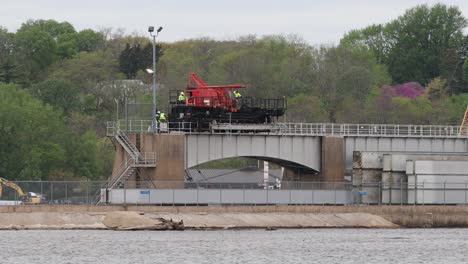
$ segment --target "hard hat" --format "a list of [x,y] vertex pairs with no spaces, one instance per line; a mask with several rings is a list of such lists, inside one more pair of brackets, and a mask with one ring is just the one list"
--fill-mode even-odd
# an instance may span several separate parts
[[184,92],[180,92],[180,94],[184,94]]
[[157,113],[160,113],[160,111],[157,111]]

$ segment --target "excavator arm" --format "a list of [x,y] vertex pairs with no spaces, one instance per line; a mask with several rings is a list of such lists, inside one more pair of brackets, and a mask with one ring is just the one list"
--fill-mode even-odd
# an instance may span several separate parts
[[20,197],[24,197],[25,195],[24,191],[16,184],[12,182],[0,177],[0,196],[1,198],[2,190],[2,186],[4,185],[13,189],[17,191],[19,196]]
[[22,188],[15,183],[8,180],[0,177],[0,199],[2,194],[3,186],[6,186],[11,188],[17,191],[19,197],[24,203],[31,204],[38,204],[43,202],[43,196],[28,192],[27,195],[22,189]]

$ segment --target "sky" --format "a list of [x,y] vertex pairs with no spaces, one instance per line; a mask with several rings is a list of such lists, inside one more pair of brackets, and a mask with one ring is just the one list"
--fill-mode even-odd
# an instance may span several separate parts
[[281,0],[197,0],[190,1],[182,0],[140,0],[136,1],[110,0],[0,0],[0,26],[7,28],[11,32],[15,32],[27,19],[53,19],[61,22],[68,21],[78,30],[89,28],[96,30],[104,28],[124,29],[126,33],[137,33],[146,36],[148,25],[160,26],[164,28],[158,37],[158,41],[169,42],[191,38],[208,37],[220,40],[231,40],[243,35],[254,34],[259,36],[274,34],[297,34],[310,44],[315,45],[323,44],[328,45],[337,44],[342,36],[350,30],[361,28],[371,24],[387,22],[403,14],[405,10],[420,4],[434,4],[438,2],[459,7],[464,16],[468,18],[468,0],[448,0],[444,1],[420,0]]

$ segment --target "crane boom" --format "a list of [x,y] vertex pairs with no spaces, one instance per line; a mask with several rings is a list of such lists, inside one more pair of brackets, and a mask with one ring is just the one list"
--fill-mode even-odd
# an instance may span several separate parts
[[462,120],[462,122],[459,129],[459,135],[467,135],[468,133],[468,105],[465,111],[464,116]]
[[190,89],[231,89],[246,88],[246,85],[237,84],[225,85],[209,85],[205,82],[196,74],[192,72],[190,74],[189,72],[188,86],[186,86]]

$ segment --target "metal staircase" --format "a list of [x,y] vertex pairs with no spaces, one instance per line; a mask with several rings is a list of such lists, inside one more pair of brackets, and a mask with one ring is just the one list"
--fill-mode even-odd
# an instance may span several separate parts
[[154,152],[145,153],[141,153],[138,149],[130,140],[126,134],[122,131],[118,131],[115,135],[114,138],[125,150],[128,154],[129,158],[123,162],[119,169],[112,176],[106,188],[109,190],[116,188],[123,188],[125,183],[130,177],[134,176],[138,168],[145,167],[156,167],[156,158]]
[[110,190],[116,188],[122,188],[127,180],[135,174],[136,170],[135,163],[133,158],[129,158],[128,160],[124,161],[120,167],[114,175],[113,174],[107,186],[107,189]]
[[107,196],[109,190],[123,188],[125,187],[125,184],[128,180],[130,178],[136,174],[139,168],[146,167],[144,168],[156,167],[156,152],[146,152],[142,153],[131,141],[128,137],[125,132],[121,131],[117,128],[112,128],[111,134],[108,133],[108,136],[112,136],[112,141],[117,144],[121,145],[128,155],[128,158],[122,162],[121,166],[111,176],[109,181],[105,187],[105,189],[102,188],[96,196],[97,201],[95,204],[105,203],[107,201],[101,201],[102,197],[102,192],[105,192],[106,199],[108,199]]
[[118,131],[115,136],[116,141],[119,142],[119,143],[133,159],[138,160],[142,159],[142,157],[139,151],[135,145],[133,144],[125,133],[121,131]]

